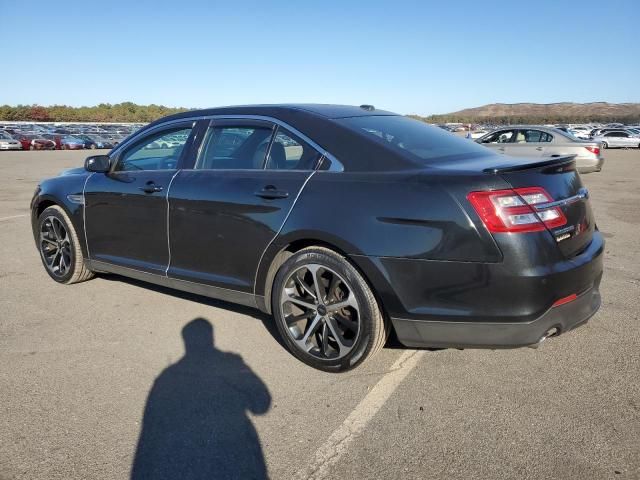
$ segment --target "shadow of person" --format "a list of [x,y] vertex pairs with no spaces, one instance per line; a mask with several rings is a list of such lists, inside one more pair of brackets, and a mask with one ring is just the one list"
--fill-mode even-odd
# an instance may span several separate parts
[[168,367],[157,377],[147,399],[141,431],[131,472],[131,479],[262,479],[268,476],[258,435],[246,412],[265,414],[271,405],[270,393],[258,376],[247,366],[239,355],[218,350],[213,345],[213,326],[204,318],[195,318],[182,329],[186,354],[176,363]]

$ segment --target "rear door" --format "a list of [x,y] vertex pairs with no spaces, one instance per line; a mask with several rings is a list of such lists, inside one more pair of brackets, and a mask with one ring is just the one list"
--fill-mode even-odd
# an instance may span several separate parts
[[[164,275],[168,262],[167,227],[167,193],[172,180],[193,137],[192,132],[193,122],[187,122],[153,130],[119,152],[112,158],[113,166],[109,173],[93,173],[85,185],[85,228],[90,259],[149,273]],[[171,148],[163,147],[163,140],[175,142]]]
[[538,129],[518,129],[516,133],[514,142],[507,144],[505,154],[513,156],[520,156],[532,158],[539,158],[545,156],[545,152],[549,144],[553,139],[551,135]]
[[196,164],[191,168],[183,169],[173,181],[169,199],[170,242],[171,258],[168,275],[172,281],[187,281],[209,286],[253,294],[255,274],[262,254],[283,225],[301,189],[321,160],[321,154],[299,137],[283,128],[268,122],[248,119],[217,119],[212,121],[204,140]]

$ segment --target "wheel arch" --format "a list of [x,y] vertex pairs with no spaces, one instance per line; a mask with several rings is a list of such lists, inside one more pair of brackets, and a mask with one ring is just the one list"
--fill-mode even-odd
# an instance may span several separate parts
[[50,194],[41,193],[33,199],[31,207],[31,218],[32,228],[34,236],[34,241],[37,237],[38,221],[41,214],[48,208],[52,206],[57,206],[63,209],[70,220],[80,240],[80,245],[83,255],[87,256],[86,245],[84,240],[84,226],[82,218],[82,209],[80,205],[72,204],[71,207],[65,202]]
[[[263,266],[263,274],[259,284],[256,284],[256,299],[258,307],[263,311],[271,315],[273,311],[271,302],[272,290],[276,275],[281,266],[293,255],[304,248],[315,247],[326,248],[340,255],[352,266],[357,270],[367,284],[373,294],[390,331],[393,331],[393,327],[390,321],[382,298],[367,272],[347,253],[347,249],[324,239],[309,237],[304,237],[293,240],[286,244],[274,248],[272,252],[268,266]],[[261,291],[257,290],[259,285],[262,289]],[[264,264],[268,263],[263,261]]]

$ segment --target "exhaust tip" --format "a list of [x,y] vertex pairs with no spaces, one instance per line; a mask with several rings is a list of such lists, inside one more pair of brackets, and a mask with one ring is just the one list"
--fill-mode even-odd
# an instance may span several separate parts
[[551,328],[547,330],[539,340],[535,343],[529,346],[531,348],[536,349],[548,338],[556,336],[560,334],[560,329],[557,327],[551,327]]

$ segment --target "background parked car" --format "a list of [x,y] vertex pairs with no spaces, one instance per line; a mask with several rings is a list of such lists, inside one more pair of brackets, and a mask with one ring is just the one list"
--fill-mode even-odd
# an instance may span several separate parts
[[85,148],[94,149],[109,149],[113,148],[113,144],[107,140],[100,137],[100,136],[88,134],[76,134],[75,137],[84,141],[85,143]]
[[603,134],[593,137],[593,141],[601,142],[602,148],[640,148],[640,138],[634,136],[630,133],[623,130],[607,131]]
[[0,130],[0,150],[21,150],[22,146],[20,142],[14,139],[9,133]]
[[87,142],[81,139],[71,136],[63,136],[60,141],[61,145],[61,149],[66,150],[75,150],[87,148],[86,146]]
[[43,134],[42,137],[46,139],[52,140],[55,144],[55,148],[59,150],[60,149],[62,149],[62,142],[61,144],[62,136],[59,134],[55,134],[51,133],[49,134]]
[[14,133],[13,138],[21,143],[23,150],[56,150],[56,145],[54,141],[44,138],[40,135],[23,133]]
[[513,126],[499,129],[477,140],[477,142],[497,152],[511,156],[532,158],[541,157],[557,157],[569,155],[575,155],[576,164],[579,172],[584,173],[600,171],[604,162],[600,149],[600,143],[596,141],[587,141],[578,139],[567,133],[558,129],[538,126]]

